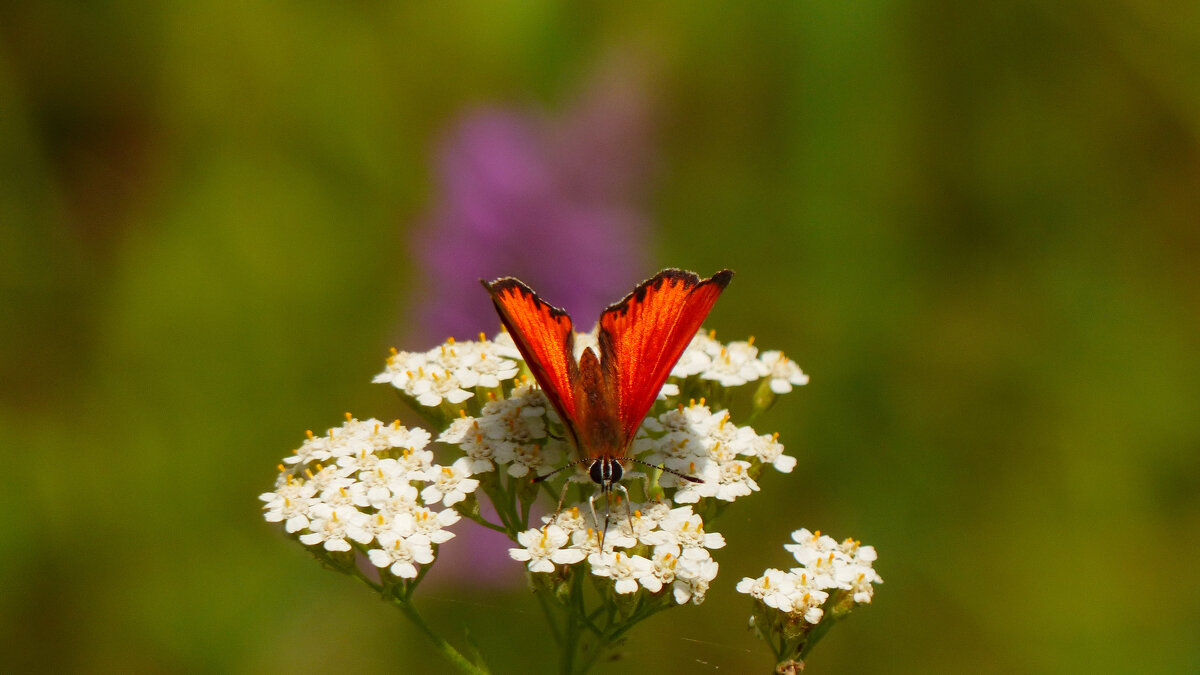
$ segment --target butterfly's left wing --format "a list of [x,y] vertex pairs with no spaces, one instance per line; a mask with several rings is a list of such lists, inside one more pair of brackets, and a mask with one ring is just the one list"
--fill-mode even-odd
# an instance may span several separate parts
[[628,444],[633,438],[671,371],[698,330],[717,299],[732,277],[732,271],[724,270],[703,281],[696,274],[676,269],[667,269],[641,284],[621,301],[605,310],[601,317],[599,338],[602,361],[614,361],[618,380],[619,417],[623,443]]
[[578,366],[573,356],[573,344],[574,336],[571,318],[565,312],[546,303],[533,290],[517,279],[508,277],[491,282],[481,282],[490,294],[501,319],[537,382],[558,413],[576,445],[578,440],[575,425],[577,417],[574,395],[575,384],[578,379]]

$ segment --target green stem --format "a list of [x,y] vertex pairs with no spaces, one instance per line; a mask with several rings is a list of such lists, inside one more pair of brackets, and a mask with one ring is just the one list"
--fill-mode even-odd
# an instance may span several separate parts
[[579,617],[584,614],[584,606],[582,594],[582,574],[572,575],[570,592],[569,596],[568,623],[564,636],[561,669],[562,675],[572,675],[576,672],[575,659],[580,646],[580,622]]
[[460,672],[472,675],[488,675],[489,671],[472,663],[432,629],[410,602],[397,598],[393,598],[394,604],[401,609],[405,616],[423,632],[442,653],[444,657],[454,665]]
[[797,658],[801,660],[807,657],[816,645],[828,632],[836,621],[833,617],[829,617],[821,621],[808,635]]
[[424,620],[410,601],[412,592],[430,566],[424,566],[416,579],[409,582],[403,581],[395,584],[377,583],[365,576],[353,561],[346,565],[340,565],[324,551],[315,550],[314,554],[328,564],[356,579],[398,606],[408,619],[424,632],[434,643],[447,659],[457,667],[459,671],[473,675],[490,675],[490,671],[473,664],[433,630]]
[[569,614],[567,628],[563,645],[561,666],[560,670],[563,675],[572,675],[575,671],[574,661],[575,655],[579,645],[579,640],[578,621],[574,614]]
[[529,518],[532,505],[535,500],[536,502],[536,493],[534,493],[533,498],[528,501],[519,498],[521,510],[520,511],[520,522],[523,530],[529,528]]
[[470,520],[488,528],[509,535],[509,530],[503,526],[494,524],[480,516],[476,515],[464,514],[460,511],[459,513],[466,516]]
[[561,648],[563,644],[563,636],[560,629],[558,621],[546,597],[545,592],[539,590],[534,593],[542,610],[551,633],[555,641]]

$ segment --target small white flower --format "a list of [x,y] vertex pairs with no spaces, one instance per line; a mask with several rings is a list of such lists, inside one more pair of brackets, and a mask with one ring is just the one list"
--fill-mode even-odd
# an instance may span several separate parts
[[308,439],[288,457],[283,460],[285,464],[295,464],[306,465],[312,463],[325,461],[331,457],[327,438],[323,436],[316,437],[310,429],[307,433]]
[[312,486],[304,482],[294,480],[289,476],[287,482],[272,493],[265,493],[260,495],[260,499],[265,502],[264,507],[265,513],[264,517],[267,522],[285,522],[285,531],[292,533],[305,529],[309,526],[308,512],[312,505],[316,503]]
[[351,506],[341,506],[334,508],[326,504],[318,504],[310,510],[310,532],[299,536],[300,541],[306,545],[322,544],[327,551],[348,551],[352,548],[346,540],[348,538],[363,544],[369,543],[374,537],[366,527],[365,515]]
[[590,561],[592,573],[597,576],[608,577],[614,579],[614,590],[619,594],[631,593],[637,590],[639,584],[655,593],[661,589],[662,582],[655,574],[655,569],[650,560],[638,555],[631,556],[617,551],[600,554],[599,560]]
[[460,520],[461,515],[452,509],[446,509],[436,512],[426,507],[418,507],[411,512],[416,532],[426,535],[432,543],[437,544],[444,543],[454,537],[454,533],[444,529]]
[[664,472],[658,481],[664,488],[675,488],[673,501],[678,504],[695,504],[702,498],[711,498],[717,496],[721,483],[721,466],[716,462],[706,457],[693,456],[682,458],[669,458],[662,462],[664,466],[676,472],[699,480],[699,482],[692,482],[674,474]]
[[365,435],[365,440],[370,448],[375,452],[381,452],[398,447],[411,447],[415,444],[420,443],[419,439],[425,438],[428,443],[428,432],[422,429],[415,429],[411,430],[401,425],[399,420],[395,420],[390,425],[374,420],[367,420],[373,423]]
[[841,556],[836,556],[835,560],[844,568],[838,576],[849,581],[848,590],[852,593],[854,602],[859,603],[870,603],[873,596],[874,585],[882,583],[882,579],[872,567],[873,563],[877,558],[877,553],[873,546],[863,546],[857,540],[847,539],[838,546]]
[[408,387],[409,382],[415,378],[415,374],[421,371],[428,363],[425,353],[398,352],[394,348],[387,360],[385,370],[372,380],[377,383],[389,383],[403,391]]
[[806,528],[802,528],[791,533],[792,540],[798,543],[784,545],[785,550],[791,552],[798,563],[805,566],[813,565],[816,560],[826,557],[828,553],[839,550],[839,545],[837,541],[826,535],[822,535],[820,531],[811,532]]
[[[589,527],[585,528],[581,527],[572,531],[571,536],[572,548],[580,551],[589,560],[589,564],[600,560],[600,540],[597,530]],[[610,544],[606,540],[605,545]]]
[[517,375],[519,367],[517,362],[506,357],[507,353],[505,349],[495,343],[481,340],[466,361],[466,366],[477,374],[477,386],[488,388],[495,388],[500,386],[501,381],[512,379]]
[[778,472],[789,473],[796,467],[797,458],[783,454],[784,446],[778,442],[778,433],[757,436],[747,447],[743,454],[755,457],[764,464],[771,464]]
[[717,575],[719,570],[719,564],[710,557],[699,558],[689,556],[686,550],[680,558],[676,568],[676,577],[673,587],[674,598],[679,605],[689,602],[696,604],[702,603],[710,585]]
[[820,622],[823,616],[822,606],[830,595],[813,581],[807,570],[795,569],[791,571],[794,581],[791,614],[802,615],[807,622],[814,625]]
[[769,567],[758,579],[744,578],[736,585],[736,592],[748,594],[772,608],[788,613],[793,612],[797,578],[789,572]]
[[375,463],[373,468],[365,470],[360,470],[357,477],[359,486],[365,491],[366,503],[359,506],[370,505],[377,508],[379,504],[392,497],[392,487],[397,485],[399,490],[404,491],[408,486],[407,477],[402,474],[400,464],[393,459],[387,458]]
[[405,391],[415,398],[422,406],[433,407],[438,406],[445,400],[453,404],[458,404],[474,396],[473,392],[468,391],[462,387],[473,387],[474,383],[464,383],[454,374],[438,366],[430,366],[419,371],[420,377],[411,380]]
[[419,481],[426,480],[425,474],[433,465],[434,452],[427,450],[405,448],[401,450],[399,455],[393,459],[397,464],[396,470],[398,479],[406,481],[410,480]]
[[852,594],[854,602],[861,604],[866,603],[870,603],[873,597],[874,585],[883,582],[882,578],[870,567],[862,566],[857,566],[858,573],[851,582],[849,590]]
[[808,384],[809,378],[796,363],[784,356],[781,351],[773,350],[762,353],[760,359],[766,371],[766,376],[769,380],[769,387],[775,394],[784,394],[792,391],[793,386],[802,386]]
[[365,449],[360,449],[357,454],[345,454],[337,457],[337,464],[339,473],[344,476],[349,476],[362,471],[368,472],[376,467],[381,458],[372,451],[370,452]]
[[437,441],[442,443],[459,444],[470,437],[480,433],[478,421],[476,418],[464,415],[454,419],[446,429],[439,434]]
[[368,550],[368,556],[372,564],[379,568],[388,568],[391,574],[400,578],[415,578],[418,573],[417,565],[425,565],[433,562],[434,556],[430,542],[424,535],[416,534],[407,537],[401,536],[394,532],[382,532],[377,539],[381,548]]
[[731,342],[721,349],[707,369],[700,373],[701,379],[714,380],[724,387],[733,387],[740,386],[764,376],[767,372],[766,366],[757,359],[757,350],[752,341]]
[[714,413],[702,422],[693,424],[691,432],[704,440],[709,449],[709,453],[715,455],[713,446],[718,445],[724,446],[731,454],[738,454],[754,440],[755,435],[750,427],[740,427],[730,422],[730,414],[728,410],[721,410]]
[[584,552],[574,548],[564,548],[568,541],[568,535],[556,525],[550,525],[540,529],[531,529],[518,534],[518,543],[525,548],[509,548],[510,557],[517,561],[528,562],[528,568],[534,572],[552,572],[555,564],[575,564],[584,559]]
[[378,511],[372,514],[366,514],[362,527],[373,536],[373,540],[377,541],[380,535],[387,532],[397,533],[403,535],[412,534],[411,521],[411,514],[396,515],[389,512]]
[[652,465],[658,465],[673,461],[689,462],[703,456],[704,450],[699,438],[693,434],[687,432],[671,431],[657,438],[644,437],[635,440],[632,449],[633,453],[649,453],[642,460]]
[[371,502],[371,506],[375,508],[380,512],[394,515],[413,512],[419,508],[417,488],[407,482],[407,477],[392,482],[387,489],[389,494],[384,498]]
[[448,467],[436,465],[425,471],[426,480],[432,483],[421,491],[421,498],[427,504],[432,504],[441,501],[444,506],[448,507],[464,500],[467,494],[473,493],[479,484],[479,480],[471,478],[471,460],[467,458],[460,458]]
[[341,475],[339,471],[336,467],[329,466],[327,467],[321,467],[315,474],[306,469],[305,474],[308,478],[307,483],[315,493],[322,492],[331,487],[347,487],[356,482],[352,479]]
[[319,502],[335,509],[344,506],[363,507],[368,506],[365,487],[360,483],[356,482],[347,487],[328,487],[319,494]]
[[576,531],[586,529],[587,523],[577,505],[563,509],[558,513],[556,518],[550,515],[544,516],[541,519],[544,524],[553,524],[559,526],[569,535],[573,535]]
[[426,362],[440,367],[446,371],[453,372],[465,368],[467,363],[473,359],[476,348],[475,343],[468,341],[461,343],[450,337],[445,343],[430,350],[425,353]]
[[652,431],[675,431],[693,434],[703,434],[701,430],[707,428],[713,416],[711,410],[702,402],[693,402],[687,406],[680,405],[658,416],[656,425],[652,424],[647,427]]
[[496,467],[495,462],[500,461],[497,456],[512,457],[513,453],[512,443],[505,441],[500,441],[486,438],[481,434],[477,434],[473,437],[466,440],[459,446],[470,461],[470,469],[473,474],[494,471]]
[[532,443],[524,444],[508,444],[496,448],[495,453],[496,462],[510,464],[507,470],[508,475],[515,477],[520,477],[528,475],[540,475],[555,466],[561,457],[560,444],[555,442],[549,442],[544,445]]
[[547,436],[545,412],[548,404],[542,392],[528,384],[523,384],[514,388],[508,398],[492,400],[485,404],[478,421],[479,430],[486,436],[491,439],[525,443],[544,438]]
[[635,509],[632,515],[627,517],[623,507],[617,525],[621,534],[635,539],[640,539],[654,530],[658,527],[659,523],[658,519],[645,513],[639,509]]
[[700,515],[692,513],[691,506],[683,506],[673,509],[659,524],[659,530],[648,533],[641,537],[642,542],[652,546],[675,545],[682,548],[686,558],[689,549],[718,549],[724,547],[726,542],[720,533],[706,533]]
[[680,554],[679,546],[673,545],[654,546],[653,555],[650,560],[653,567],[653,573],[660,583],[666,585],[673,584],[676,577],[676,569],[679,562]]
[[740,460],[736,460],[720,464],[720,475],[715,496],[718,499],[731,502],[740,497],[746,496],[760,489],[756,482],[751,478],[748,472],[750,463]]

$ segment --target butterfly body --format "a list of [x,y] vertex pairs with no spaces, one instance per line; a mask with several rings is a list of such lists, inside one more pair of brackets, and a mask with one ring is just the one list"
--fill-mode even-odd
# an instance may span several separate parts
[[574,328],[568,313],[548,304],[524,283],[510,277],[484,283],[501,319],[542,390],[559,415],[579,458],[575,463],[591,462],[587,473],[606,496],[623,475],[622,461],[638,461],[627,455],[637,431],[674,366],[733,274],[726,269],[706,279],[678,269],[666,269],[636,287],[629,295],[603,312],[599,321],[597,350],[585,348],[577,361],[574,355]]

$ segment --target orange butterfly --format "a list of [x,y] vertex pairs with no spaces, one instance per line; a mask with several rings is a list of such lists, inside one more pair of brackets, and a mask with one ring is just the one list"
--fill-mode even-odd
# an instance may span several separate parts
[[[590,462],[589,475],[607,499],[613,489],[624,490],[618,483],[623,474],[622,461],[641,463],[627,454],[636,433],[670,373],[734,273],[725,269],[702,281],[695,273],[667,268],[637,286],[627,297],[603,310],[599,323],[598,355],[588,346],[577,361],[574,356],[574,332],[571,317],[563,310],[549,305],[525,284],[511,276],[482,284],[489,292],[502,321],[541,388],[561,418],[580,459],[567,465]],[[676,474],[695,483],[701,479]]]

